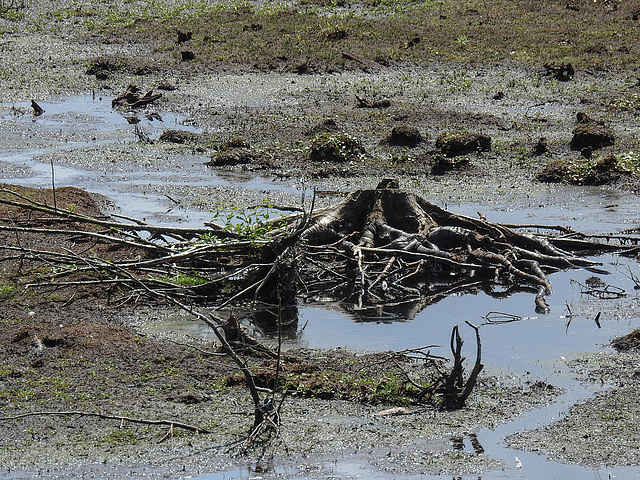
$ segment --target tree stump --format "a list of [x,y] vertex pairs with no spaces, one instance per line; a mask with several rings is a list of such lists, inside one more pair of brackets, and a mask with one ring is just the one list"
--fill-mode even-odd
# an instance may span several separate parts
[[299,291],[305,300],[318,301],[330,300],[351,303],[355,309],[412,302],[433,303],[452,293],[485,291],[489,295],[499,296],[520,291],[535,293],[535,308],[538,313],[549,313],[545,297],[553,293],[547,272],[598,264],[556,247],[545,237],[515,231],[499,224],[449,212],[412,193],[394,187],[354,191],[338,204],[316,212],[300,236],[296,246]]

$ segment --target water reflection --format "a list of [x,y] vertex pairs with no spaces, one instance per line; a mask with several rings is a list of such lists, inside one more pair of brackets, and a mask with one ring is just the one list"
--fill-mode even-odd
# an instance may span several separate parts
[[[460,281],[453,285],[432,285],[430,290],[435,293],[418,298],[388,303],[368,305],[359,305],[328,297],[316,297],[303,305],[346,313],[353,321],[359,323],[365,323],[369,322],[382,323],[403,322],[413,320],[424,310],[450,297],[458,297],[466,295],[477,296],[482,294],[495,299],[504,299],[514,295],[525,293],[536,295],[537,290],[532,287],[524,286],[505,286],[485,281]],[[531,305],[533,308],[533,297],[531,297]]]
[[[549,299],[553,313],[544,317],[531,316],[531,289],[505,287],[482,280],[434,285],[428,294],[417,300],[361,307],[322,292],[302,305],[281,310],[272,305],[245,311],[242,317],[274,342],[277,337],[277,320],[280,315],[286,346],[322,348],[346,347],[356,350],[399,350],[431,344],[447,345],[452,326],[468,320],[482,324],[483,355],[485,363],[518,381],[523,372],[552,380],[555,385],[570,387],[569,395],[557,404],[494,430],[451,438],[451,447],[502,458],[512,467],[516,455],[522,459],[522,471],[491,472],[481,475],[452,476],[453,479],[544,478],[600,478],[598,471],[550,462],[534,453],[517,452],[502,446],[502,439],[514,431],[543,425],[558,417],[574,403],[592,394],[574,383],[563,360],[576,352],[600,350],[613,338],[627,333],[639,324],[640,312],[631,276],[639,271],[635,261],[605,255],[601,259],[612,273],[609,283],[624,289],[630,296],[625,298],[595,298],[585,296],[572,280],[585,284],[591,273],[584,270],[560,272],[551,276],[555,292]],[[107,143],[135,141],[134,125],[142,125],[152,135],[181,122],[180,118],[165,113],[162,119],[125,116],[111,110],[107,102],[85,95],[57,103],[42,104],[47,113],[35,119],[28,115],[21,119],[10,114],[0,118],[5,147],[0,155],[3,178],[37,186],[49,186],[51,165],[38,159],[41,155]],[[523,218],[546,224],[570,224],[579,231],[611,232],[640,223],[636,196],[585,188],[575,189],[568,187],[558,192],[548,191],[531,200],[531,205],[513,210],[510,206],[460,205],[449,209],[474,216],[479,208],[494,222],[521,223]],[[100,165],[105,170],[96,174],[95,165],[80,167],[72,163],[55,165],[58,181],[106,194],[120,203],[126,215],[142,218],[150,214],[167,216],[163,196],[131,193],[131,186],[174,183],[195,186],[240,183],[236,174],[223,177],[201,167],[196,159],[175,157],[170,161],[177,165],[182,175],[139,166],[125,172],[122,164]],[[340,477],[389,478],[366,463],[366,458],[354,462],[346,460],[334,464]],[[257,475],[283,475],[271,464],[256,464],[250,468],[210,475],[209,479],[253,478]],[[211,335],[210,329],[184,318],[173,319],[163,330],[175,332],[179,327],[187,335]],[[266,182],[257,177],[243,177],[243,188],[296,191],[294,187]],[[487,321],[486,314],[493,311],[506,312],[518,321]],[[619,478],[638,478],[638,468],[611,470]],[[310,478],[287,473],[286,478]],[[262,89],[257,89],[256,98],[264,98]],[[569,189],[571,193],[571,203],[564,197]],[[161,332],[164,326],[158,325],[154,332]],[[227,95],[227,84],[220,95]],[[423,479],[441,477],[419,476]]]

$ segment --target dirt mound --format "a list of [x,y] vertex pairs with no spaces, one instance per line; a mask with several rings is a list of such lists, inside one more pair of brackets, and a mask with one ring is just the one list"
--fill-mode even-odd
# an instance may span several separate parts
[[634,330],[634,331],[624,336],[615,339],[610,343],[616,350],[621,351],[627,351],[640,352],[640,330]]

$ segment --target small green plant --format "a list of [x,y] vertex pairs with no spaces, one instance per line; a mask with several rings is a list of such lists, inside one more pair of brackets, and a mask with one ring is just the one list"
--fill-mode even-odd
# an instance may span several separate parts
[[227,378],[225,377],[220,377],[220,378],[211,382],[203,384],[199,386],[204,389],[210,393],[214,393],[220,395],[228,391]]
[[27,8],[27,4],[26,0],[0,0],[0,18],[5,18],[11,20],[15,20],[20,19],[22,15],[21,11]]
[[640,175],[640,153],[632,151],[616,155],[618,169],[636,176]]
[[449,91],[453,93],[457,91],[468,91],[472,87],[473,83],[472,79],[468,77],[466,71],[462,70],[457,70],[453,72],[442,77],[441,82],[442,85],[447,86]]
[[119,446],[135,445],[139,440],[138,434],[135,430],[128,428],[111,428],[106,434],[104,438],[101,442],[108,447],[111,448]]
[[615,109],[622,110],[640,110],[640,95],[636,93],[623,97],[619,97],[611,101],[610,106]]
[[0,284],[0,299],[4,300],[10,298],[16,291],[16,285],[13,283],[2,281]]
[[190,275],[183,273],[179,273],[169,278],[174,282],[180,284],[189,286],[190,285],[199,285],[207,283],[209,280],[200,276],[194,275]]
[[469,38],[465,35],[461,35],[456,38],[457,49],[461,50],[465,50],[466,49],[469,42]]
[[309,159],[313,161],[340,162],[339,163],[350,161],[359,160],[365,156],[365,149],[357,139],[350,135],[342,133],[333,133],[325,132],[313,139],[309,148]]
[[590,158],[578,158],[566,160],[555,160],[549,163],[539,175],[540,180],[551,182],[564,182],[577,185],[599,185],[607,183],[621,175],[640,176],[640,154],[631,151],[623,154],[603,156],[595,155]]
[[[235,240],[246,241],[256,244],[262,243],[269,232],[282,226],[280,222],[270,222],[274,212],[274,208],[273,204],[269,203],[258,207],[245,208],[229,205],[222,205],[220,209],[213,212],[212,222],[221,224],[224,229],[234,234]],[[201,236],[202,243],[217,243],[224,240],[212,233]]]

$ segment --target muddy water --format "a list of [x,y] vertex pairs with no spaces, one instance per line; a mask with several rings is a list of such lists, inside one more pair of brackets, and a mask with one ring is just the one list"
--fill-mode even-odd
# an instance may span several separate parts
[[[637,264],[611,255],[598,258],[610,275],[599,275],[603,281],[626,291],[624,298],[604,300],[583,295],[580,287],[592,273],[581,270],[559,273],[551,276],[555,294],[548,299],[552,310],[548,316],[535,315],[532,294],[519,294],[500,300],[483,294],[449,297],[422,310],[362,315],[345,309],[314,305],[301,306],[297,330],[287,341],[288,346],[339,347],[361,350],[399,350],[433,344],[432,353],[446,355],[451,327],[467,320],[481,326],[483,361],[490,372],[499,372],[507,381],[522,384],[529,380],[543,380],[568,390],[554,405],[528,413],[497,429],[472,432],[488,456],[504,460],[509,468],[480,475],[454,477],[462,479],[608,478],[609,473],[619,478],[640,478],[639,468],[589,469],[547,461],[544,457],[504,447],[502,439],[511,433],[544,425],[561,416],[571,405],[595,393],[574,380],[566,363],[579,353],[606,350],[611,339],[640,326],[640,308],[629,270],[638,275]],[[182,205],[169,192],[215,186],[238,191],[252,190],[260,194],[299,193],[298,184],[275,183],[269,178],[222,175],[205,167],[206,156],[167,152],[145,152],[126,113],[112,111],[108,100],[86,95],[43,104],[45,115],[33,118],[28,104],[3,105],[0,116],[3,147],[0,156],[0,177],[5,181],[40,187],[72,185],[110,197],[119,213],[157,223],[198,224],[210,218],[210,211]],[[497,201],[482,205],[440,203],[449,210],[473,215],[480,209],[491,222],[567,225],[584,232],[615,232],[640,225],[636,197],[595,189],[567,189],[560,192],[541,190],[516,207],[502,205]],[[323,466],[335,478],[389,478],[364,457],[348,457]],[[169,128],[193,129],[179,116],[159,112],[159,117],[139,118],[138,127],[153,139]],[[165,325],[154,328],[181,329],[190,334],[209,334],[199,324],[168,318]],[[256,478],[256,474],[242,469],[203,477],[210,480]],[[274,474],[288,478],[310,478],[314,475],[300,475],[294,466],[276,466]],[[505,322],[487,319],[488,312],[510,313],[516,321]],[[473,450],[471,437],[453,442],[448,448]],[[468,345],[474,343],[471,329],[462,328]],[[124,150],[138,150],[138,156],[120,156]],[[115,161],[107,160],[110,151]],[[594,321],[600,311],[599,325]],[[568,191],[572,202],[565,201]],[[422,476],[418,478],[447,478]]]
[[[164,112],[157,112],[142,114],[111,109],[110,99],[86,95],[48,102],[39,102],[45,113],[38,117],[33,116],[29,103],[3,104],[0,110],[0,130],[2,134],[0,154],[0,180],[36,187],[73,186],[106,196],[112,201],[112,211],[157,224],[175,224],[201,226],[203,222],[211,219],[209,193],[218,186],[227,192],[225,198],[233,197],[236,190],[255,191],[254,198],[263,198],[267,192],[273,189],[273,182],[256,176],[249,177],[231,172],[219,175],[204,164],[211,158],[203,154],[172,153],[170,144],[163,150],[161,146],[152,152],[146,151],[135,130],[139,130],[156,142],[163,131],[177,129],[197,132],[184,117]],[[203,190],[205,209],[182,205],[179,200],[180,191],[193,195],[199,188]],[[282,190],[298,194],[295,187],[283,186]],[[129,123],[134,118],[138,123]]]

